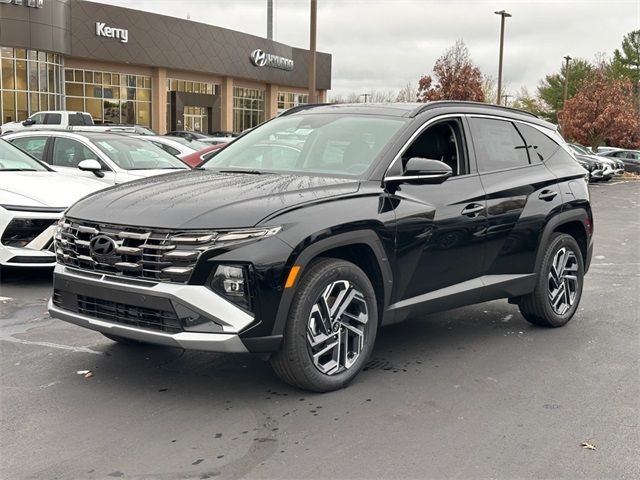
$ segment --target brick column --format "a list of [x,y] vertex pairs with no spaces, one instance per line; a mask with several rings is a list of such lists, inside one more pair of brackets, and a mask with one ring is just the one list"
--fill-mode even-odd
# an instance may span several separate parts
[[265,96],[265,120],[270,119],[276,116],[278,112],[278,85],[268,84],[266,89]]
[[167,103],[167,84],[166,69],[159,67],[153,69],[152,78],[152,83],[151,126],[157,133],[161,135],[166,133]]
[[224,77],[220,86],[221,110],[221,121],[220,123],[222,131],[233,131],[233,79],[229,77]]

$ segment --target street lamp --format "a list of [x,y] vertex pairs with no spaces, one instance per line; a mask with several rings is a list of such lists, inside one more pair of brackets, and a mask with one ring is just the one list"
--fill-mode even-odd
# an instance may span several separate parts
[[564,82],[563,103],[563,108],[564,106],[565,101],[566,102],[568,94],[568,89],[569,67],[569,63],[572,58],[568,55],[564,57],[563,57],[565,61],[565,71],[564,73],[565,77]]
[[364,97],[364,103],[367,103],[368,98],[372,95],[368,93],[364,93],[366,94],[361,94],[360,97]]
[[499,61],[498,75],[497,98],[497,103],[500,104],[501,97],[502,79],[503,52],[504,38],[505,18],[511,17],[513,16],[504,10],[494,12],[494,13],[501,16],[501,27],[500,38]]
[[309,96],[308,103],[313,104],[317,102],[316,97],[316,44],[317,22],[317,0],[310,0],[310,41],[309,64],[309,75],[308,82]]

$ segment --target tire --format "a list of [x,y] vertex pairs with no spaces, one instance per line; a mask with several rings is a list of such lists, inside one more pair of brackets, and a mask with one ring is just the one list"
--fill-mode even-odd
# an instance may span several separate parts
[[115,342],[125,345],[138,346],[143,345],[147,345],[146,343],[127,338],[101,332],[103,336]]
[[547,327],[560,327],[569,322],[575,313],[580,302],[583,286],[584,269],[582,253],[576,241],[572,236],[562,233],[553,233],[545,252],[536,283],[536,287],[533,292],[520,298],[518,304],[521,313],[526,320],[535,325]]
[[[370,355],[374,345],[378,323],[377,301],[374,289],[367,275],[357,266],[347,261],[331,258],[320,258],[311,263],[300,280],[290,308],[281,349],[271,357],[270,362],[277,375],[288,384],[307,390],[318,392],[327,392],[342,388],[349,384],[363,367]],[[341,308],[346,314],[338,314]]]

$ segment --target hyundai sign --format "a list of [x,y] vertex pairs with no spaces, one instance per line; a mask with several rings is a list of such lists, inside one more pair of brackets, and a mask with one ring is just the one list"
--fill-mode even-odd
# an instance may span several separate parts
[[260,49],[256,49],[251,53],[250,58],[252,64],[258,67],[266,67],[275,68],[288,71],[292,71],[294,67],[294,60],[272,54],[266,53]]

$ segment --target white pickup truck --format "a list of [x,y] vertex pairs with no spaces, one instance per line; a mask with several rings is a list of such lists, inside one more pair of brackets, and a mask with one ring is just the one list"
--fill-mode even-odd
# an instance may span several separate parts
[[33,114],[24,121],[10,122],[3,124],[0,128],[0,134],[32,130],[69,130],[123,132],[132,133],[138,133],[138,126],[133,125],[129,126],[113,125],[95,125],[92,116],[88,112],[70,111],[41,111]]

